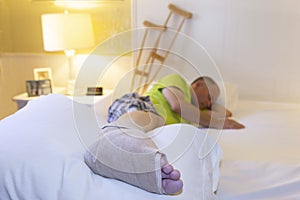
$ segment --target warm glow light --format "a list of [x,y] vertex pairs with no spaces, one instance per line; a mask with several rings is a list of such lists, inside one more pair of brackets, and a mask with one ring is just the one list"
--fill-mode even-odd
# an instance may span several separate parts
[[76,78],[73,67],[73,60],[75,53],[75,49],[83,49],[91,47],[94,45],[94,37],[91,19],[91,16],[88,14],[69,14],[66,11],[65,14],[42,14],[42,27],[44,46],[45,51],[64,51],[68,59],[69,71],[69,77],[67,89],[67,94],[73,94],[74,90],[75,78]]
[[44,49],[47,51],[63,51],[67,49],[82,49],[92,47],[94,43],[94,37],[91,19],[91,16],[87,14],[66,14],[60,13],[62,14],[42,14],[42,25],[44,44]]

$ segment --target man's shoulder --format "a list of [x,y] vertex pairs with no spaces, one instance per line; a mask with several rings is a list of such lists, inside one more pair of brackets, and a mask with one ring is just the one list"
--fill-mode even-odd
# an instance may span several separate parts
[[154,83],[153,84],[151,88],[146,93],[147,95],[151,95],[150,96],[159,91],[159,93],[165,88],[176,88],[182,91],[188,90],[189,86],[185,80],[184,79],[184,78],[177,74],[171,74],[166,76],[165,76]]
[[187,83],[182,76],[181,76],[177,74],[172,74],[165,76],[159,80],[158,81],[159,84],[162,84],[167,86],[172,85],[183,84],[187,84]]

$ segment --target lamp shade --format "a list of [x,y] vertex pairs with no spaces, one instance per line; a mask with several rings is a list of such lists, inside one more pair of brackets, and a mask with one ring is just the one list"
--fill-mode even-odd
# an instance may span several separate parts
[[68,50],[83,49],[91,47],[94,45],[94,37],[91,19],[91,16],[88,14],[66,14],[60,13],[62,14],[42,14],[42,27],[44,47],[44,51],[59,51]]

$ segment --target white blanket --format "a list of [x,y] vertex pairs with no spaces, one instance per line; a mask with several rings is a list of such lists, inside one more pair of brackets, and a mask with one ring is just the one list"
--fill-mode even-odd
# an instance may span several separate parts
[[[85,147],[97,137],[98,123],[102,122],[96,116],[92,105],[74,103],[69,99],[61,95],[49,95],[32,101],[24,108],[0,122],[0,200],[10,199],[17,200],[21,199],[32,200],[38,199],[49,200],[59,199],[64,200],[93,200],[97,199],[110,200],[116,200],[121,198],[124,200],[141,199],[145,200],[156,199],[206,200],[215,198],[213,191],[216,187],[218,182],[219,162],[221,155],[219,146],[202,131],[188,125],[171,125],[158,130],[154,130],[154,139],[157,144],[169,157],[175,167],[181,170],[184,183],[184,188],[181,194],[174,196],[169,196],[153,194],[119,181],[101,177],[92,173],[84,162],[83,156],[85,152]],[[204,159],[199,159],[199,155],[208,154]],[[96,105],[101,107],[101,102]]]
[[220,182],[217,194],[219,200],[300,200],[300,109],[300,105],[296,104],[289,104],[265,102],[245,101],[240,101],[235,113],[235,117],[247,127],[241,130],[224,130],[219,143],[223,152],[220,175]]

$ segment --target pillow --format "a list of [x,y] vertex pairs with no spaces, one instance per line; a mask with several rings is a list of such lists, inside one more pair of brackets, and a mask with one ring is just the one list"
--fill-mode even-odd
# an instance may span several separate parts
[[238,88],[236,85],[226,82],[218,82],[218,85],[220,89],[220,95],[217,101],[215,102],[223,106],[231,111],[234,111],[237,107],[238,102],[239,98],[238,92]]

